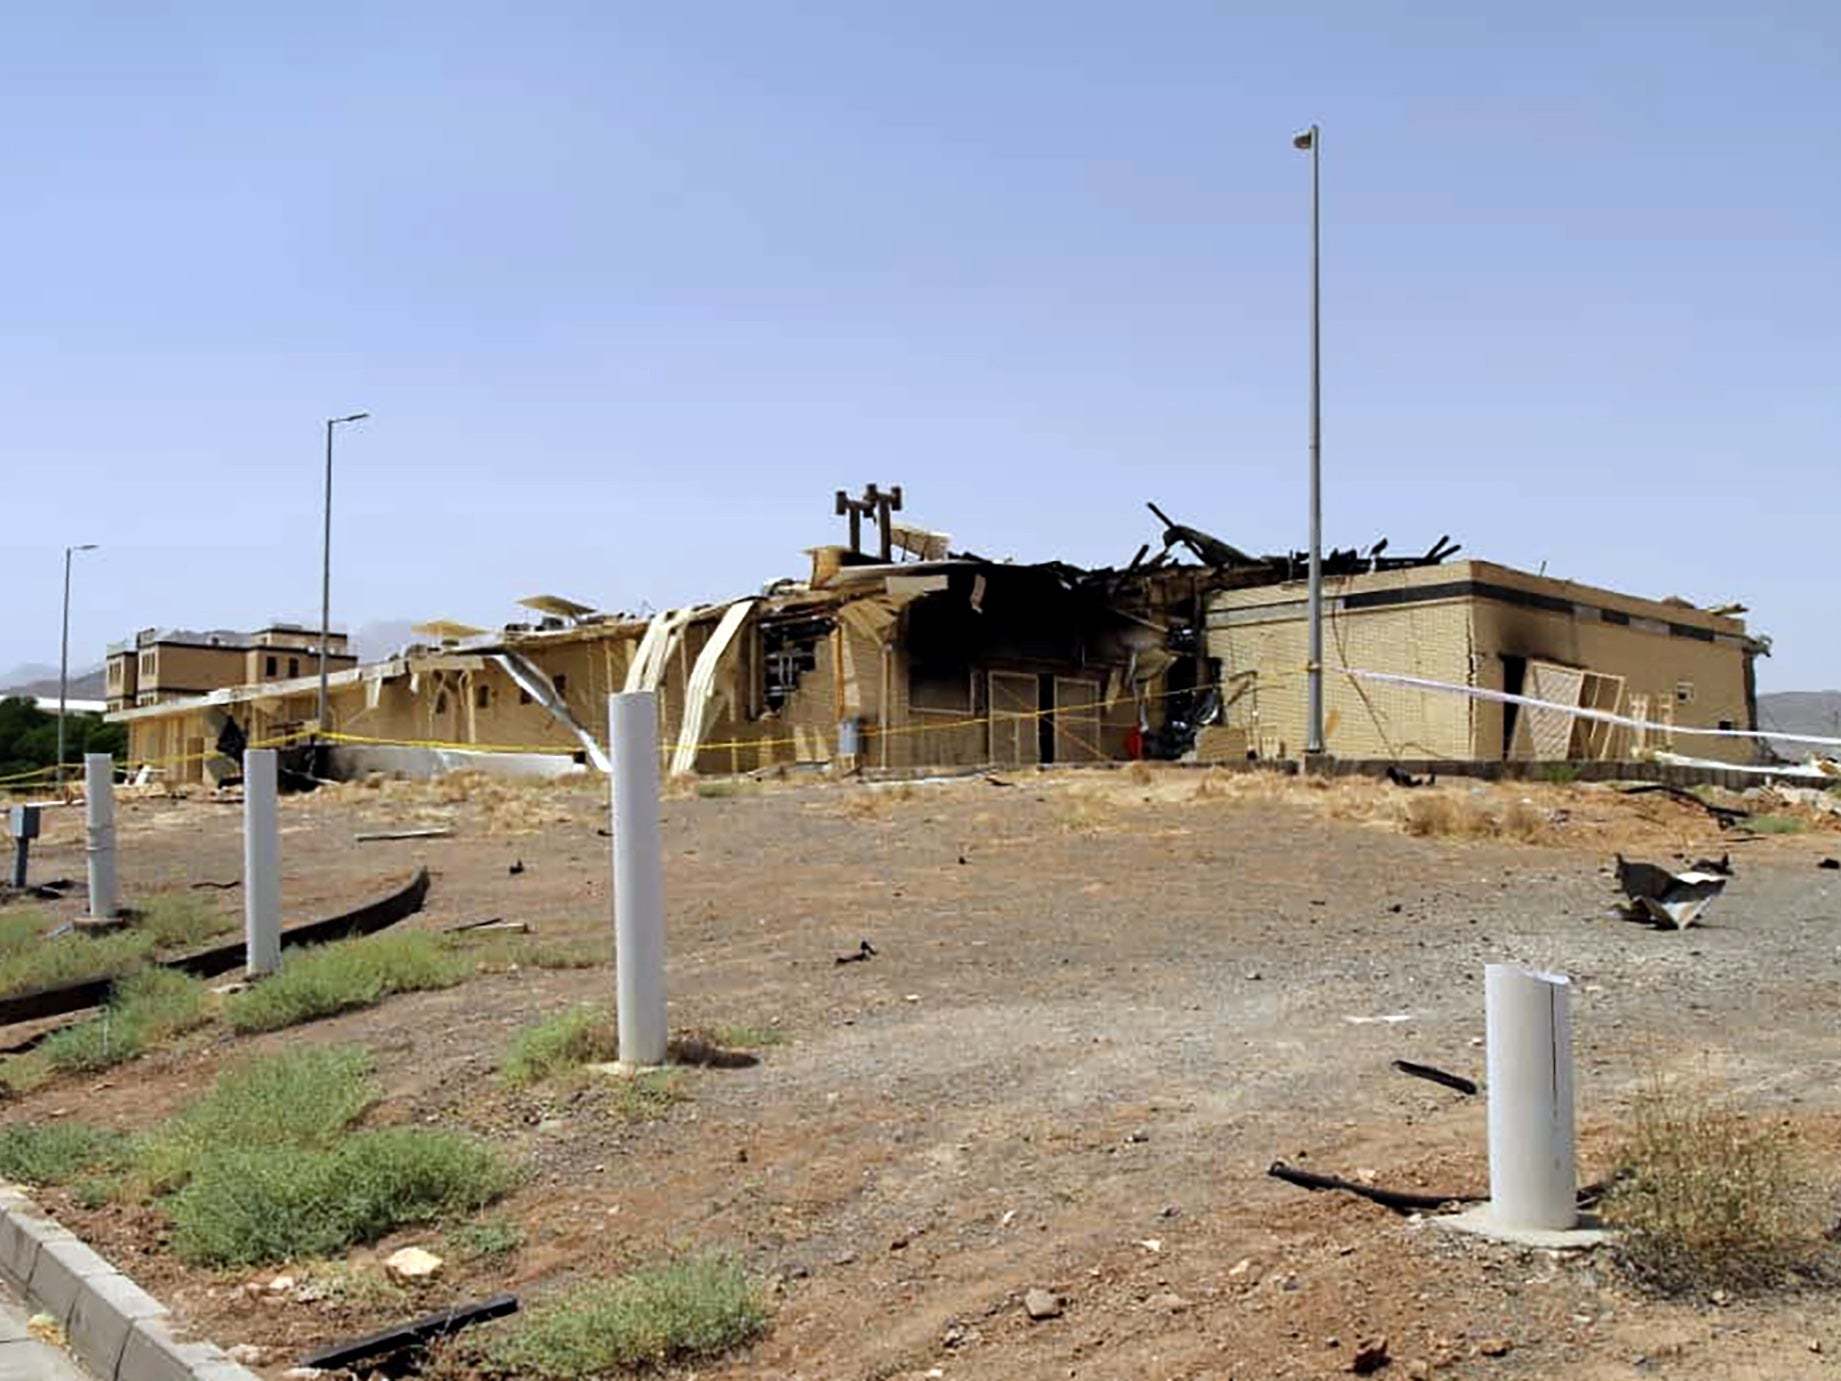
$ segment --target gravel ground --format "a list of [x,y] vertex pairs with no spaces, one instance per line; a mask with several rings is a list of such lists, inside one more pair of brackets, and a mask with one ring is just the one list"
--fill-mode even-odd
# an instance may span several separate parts
[[[574,1002],[611,997],[608,967],[483,974],[457,988],[250,1040],[212,1032],[92,1082],[53,1084],[5,1111],[140,1126],[198,1093],[229,1059],[309,1041],[362,1041],[377,1050],[386,1094],[371,1120],[466,1125],[497,1139],[534,1168],[504,1210],[526,1228],[525,1246],[499,1265],[457,1263],[413,1298],[372,1287],[378,1256],[439,1234],[405,1234],[356,1254],[337,1288],[279,1297],[172,1263],[151,1210],[47,1202],[221,1344],[252,1343],[277,1377],[307,1347],[454,1299],[511,1287],[534,1297],[558,1284],[702,1243],[732,1249],[770,1282],[776,1317],[765,1339],[700,1377],[1310,1377],[1344,1371],[1359,1339],[1386,1335],[1395,1376],[1826,1377],[1841,1346],[1841,1318],[1828,1295],[1660,1303],[1631,1291],[1608,1260],[1489,1248],[1341,1196],[1308,1195],[1265,1177],[1273,1158],[1442,1193],[1484,1188],[1483,1104],[1390,1071],[1402,1056],[1480,1078],[1484,962],[1523,961],[1572,974],[1584,1174],[1601,1171],[1629,1096],[1659,1074],[1711,1081],[1795,1124],[1837,1169],[1841,875],[1814,867],[1841,842],[1829,829],[1734,844],[1697,809],[1586,786],[1440,787],[1459,806],[1516,821],[1507,838],[1413,837],[1402,822],[1414,794],[1365,782],[1315,786],[1172,771],[1033,775],[881,787],[773,784],[665,803],[673,1026],[773,1025],[788,1038],[750,1068],[686,1071],[685,1100],[655,1122],[619,1118],[601,1085],[508,1093],[491,1076],[514,1030]],[[420,929],[496,915],[529,921],[543,939],[607,939],[606,813],[595,790],[389,786],[284,801],[284,896],[300,920],[384,890],[425,859],[437,876]],[[133,891],[239,874],[238,812],[217,802],[123,802],[123,880]],[[1661,861],[1731,848],[1739,873],[1702,928],[1666,934],[1610,917],[1612,853],[1617,850]],[[55,812],[37,868],[80,876],[79,813]],[[453,839],[355,845],[355,829],[451,822]],[[1020,1301],[1034,1287],[1064,1298],[1060,1317],[1032,1323]],[[834,963],[866,937],[879,951],[867,964]]]

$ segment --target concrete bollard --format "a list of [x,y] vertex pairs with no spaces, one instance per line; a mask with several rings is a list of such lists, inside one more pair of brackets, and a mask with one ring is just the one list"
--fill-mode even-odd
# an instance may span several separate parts
[[274,749],[246,750],[243,756],[244,821],[244,883],[246,934],[246,970],[251,977],[277,972],[281,964],[279,854],[277,796],[277,755]]
[[659,800],[659,752],[656,696],[649,691],[612,694],[608,701],[611,799],[613,894],[619,1059],[633,1067],[663,1064],[667,1049],[667,1024],[664,973],[664,925]]
[[111,754],[85,754],[87,872],[89,895],[89,919],[96,921],[109,921],[117,917],[120,911],[113,784],[114,763]]
[[1491,1196],[1488,1217],[1493,1226],[1510,1230],[1567,1230],[1577,1225],[1573,1079],[1568,978],[1508,964],[1490,964],[1485,967],[1488,1092],[1488,1131]]

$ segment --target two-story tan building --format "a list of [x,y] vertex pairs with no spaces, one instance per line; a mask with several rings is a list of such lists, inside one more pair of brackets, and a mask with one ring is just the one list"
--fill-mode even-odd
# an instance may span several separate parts
[[[308,668],[317,676],[319,633],[300,625],[277,623],[251,633],[223,630],[200,631],[152,627],[107,648],[106,693],[110,712],[203,696],[222,688],[299,677]],[[327,640],[329,670],[345,670],[357,665],[344,633],[330,633]]]

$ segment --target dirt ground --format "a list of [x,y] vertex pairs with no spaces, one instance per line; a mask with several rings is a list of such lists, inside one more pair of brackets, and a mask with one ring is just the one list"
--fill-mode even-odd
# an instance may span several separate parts
[[[1482,1077],[1482,965],[1522,961],[1572,974],[1583,1177],[1600,1173],[1628,1098],[1657,1073],[1706,1078],[1795,1125],[1830,1164],[1841,1169],[1841,874],[1815,866],[1841,847],[1834,828],[1737,841],[1692,805],[1597,786],[1439,786],[1458,818],[1506,819],[1509,837],[1417,837],[1402,826],[1414,792],[1369,782],[1320,785],[1169,769],[979,777],[898,785],[775,784],[676,791],[664,805],[672,1026],[776,1026],[786,1037],[751,1068],[686,1070],[686,1099],[652,1122],[615,1117],[600,1085],[507,1093],[493,1076],[516,1029],[576,1002],[612,999],[612,968],[518,969],[265,1037],[233,1038],[218,1027],[98,1080],[62,1080],[0,1109],[0,1117],[141,1126],[201,1092],[230,1060],[306,1042],[361,1042],[375,1049],[386,1096],[367,1120],[464,1126],[489,1136],[532,1168],[499,1214],[525,1226],[525,1244],[499,1264],[457,1264],[412,1297],[358,1286],[396,1246],[441,1243],[437,1231],[406,1232],[358,1253],[342,1287],[249,1292],[278,1272],[218,1276],[175,1264],[152,1211],[45,1196],[52,1210],[219,1344],[262,1347],[259,1371],[277,1377],[310,1347],[498,1288],[536,1297],[561,1284],[705,1244],[732,1250],[768,1281],[775,1317],[758,1344],[695,1374],[710,1378],[1304,1378],[1344,1373],[1359,1339],[1386,1335],[1394,1376],[1796,1378],[1836,1374],[1841,1307],[1824,1293],[1662,1303],[1634,1291],[1607,1258],[1487,1246],[1342,1195],[1309,1195],[1265,1175],[1273,1159],[1417,1190],[1480,1192],[1487,1181],[1483,1103],[1391,1071],[1397,1057]],[[285,799],[282,845],[290,922],[379,894],[426,861],[435,882],[416,929],[496,916],[528,922],[542,939],[611,941],[605,805],[597,787],[451,789],[390,784]],[[123,801],[122,870],[127,893],[240,875],[240,811],[222,802]],[[1738,874],[1701,929],[1663,934],[1611,916],[1613,849],[1662,862],[1731,850]],[[34,857],[37,876],[82,876],[81,811],[56,811]],[[448,839],[354,844],[356,829],[451,823]],[[1020,1300],[1034,1286],[1066,1297],[1061,1317],[1031,1323]],[[867,937],[879,952],[869,963],[835,964]]]

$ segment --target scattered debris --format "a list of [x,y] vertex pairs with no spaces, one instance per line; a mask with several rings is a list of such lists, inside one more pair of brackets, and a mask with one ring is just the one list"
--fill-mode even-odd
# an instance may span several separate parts
[[1510,1340],[1504,1337],[1493,1337],[1482,1340],[1477,1347],[1479,1351],[1484,1357],[1497,1358],[1503,1357],[1512,1350],[1513,1344]]
[[1841,869],[1841,860],[1834,857],[1825,857],[1817,865],[1819,869],[1830,870],[1836,870]]
[[442,1257],[419,1247],[410,1246],[400,1249],[385,1259],[384,1265],[386,1272],[399,1282],[416,1282],[429,1279],[439,1273],[445,1263]]
[[1387,1190],[1334,1176],[1300,1170],[1276,1160],[1268,1169],[1268,1175],[1308,1190],[1335,1190],[1351,1193],[1402,1214],[1435,1210],[1450,1204],[1480,1202],[1486,1196],[1457,1194],[1438,1195]]
[[1388,1365],[1391,1359],[1388,1354],[1388,1340],[1384,1335],[1372,1339],[1358,1340],[1355,1351],[1347,1367],[1348,1371],[1356,1375],[1369,1375]]
[[1400,1072],[1436,1083],[1466,1095],[1475,1096],[1478,1092],[1478,1086],[1473,1080],[1426,1065],[1400,1059],[1392,1061],[1392,1067]]
[[454,832],[452,827],[437,827],[354,833],[354,842],[370,842],[426,839],[451,837]]
[[1649,917],[1658,927],[1684,929],[1694,924],[1709,903],[1723,891],[1728,877],[1719,873],[1692,871],[1676,874],[1655,864],[1627,860],[1619,853],[1616,857],[1616,876],[1620,887],[1633,904],[1630,914]]
[[1136,1245],[1153,1254],[1161,1253],[1163,1246],[1162,1239],[1146,1238],[1138,1241]]
[[1356,1025],[1379,1024],[1398,1024],[1411,1020],[1413,1014],[1409,1012],[1368,1016],[1354,1015],[1344,1015],[1345,1022]]
[[1730,878],[1735,875],[1729,852],[1725,852],[1719,860],[1712,860],[1704,858],[1695,860],[1690,867],[1691,871],[1715,874]]
[[1435,785],[1437,780],[1435,771],[1420,779],[1394,765],[1389,765],[1385,772],[1385,779],[1394,785],[1406,788],[1416,788]]
[[1064,1301],[1060,1295],[1036,1286],[1027,1292],[1024,1299],[1024,1308],[1031,1321],[1041,1321],[1061,1317],[1064,1307]]
[[834,963],[838,965],[860,962],[865,962],[876,955],[877,951],[870,941],[864,939],[860,941],[858,950],[852,953],[834,956]]
[[521,858],[508,867],[508,874],[512,876],[517,876],[523,874],[526,870],[525,866]]
[[230,890],[242,886],[242,879],[232,879],[227,881],[204,880],[196,881],[190,884],[190,888],[194,890],[210,889],[221,890]]
[[478,1302],[456,1306],[359,1338],[330,1345],[302,1358],[299,1367],[327,1370],[344,1368],[355,1369],[405,1350],[418,1348],[469,1326],[515,1313],[519,1307],[518,1296],[508,1293],[500,1293]]

